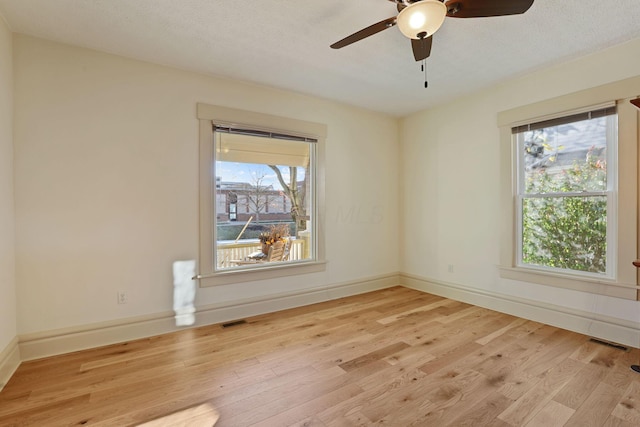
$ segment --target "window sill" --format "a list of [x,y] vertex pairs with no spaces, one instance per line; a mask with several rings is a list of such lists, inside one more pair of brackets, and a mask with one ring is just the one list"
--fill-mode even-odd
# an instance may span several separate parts
[[632,284],[627,284],[619,283],[614,280],[602,279],[564,274],[525,268],[521,267],[509,267],[499,266],[500,278],[538,284],[608,296],[626,299],[635,300],[638,292],[638,287]]
[[261,266],[249,269],[221,271],[212,273],[200,274],[198,277],[200,281],[199,287],[207,287],[253,281],[257,281],[297,275],[308,274],[325,271],[326,267],[326,261],[311,261],[300,263],[290,263],[273,266]]

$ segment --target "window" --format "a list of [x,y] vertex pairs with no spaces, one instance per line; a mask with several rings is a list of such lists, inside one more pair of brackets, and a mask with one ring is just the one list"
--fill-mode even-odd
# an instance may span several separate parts
[[614,278],[615,233],[616,213],[617,116],[615,106],[556,118],[512,128],[513,138],[517,154],[516,164],[517,182],[517,221],[518,265],[535,268],[550,269],[566,273]]
[[500,198],[501,223],[499,275],[515,286],[527,282],[634,300],[638,298],[636,269],[632,264],[638,253],[638,111],[629,101],[640,92],[640,76],[500,112],[497,118],[500,134],[501,177]]
[[198,104],[200,124],[200,277],[203,286],[255,280],[324,270],[322,235],[323,201],[322,169],[323,159],[323,140],[326,130],[324,125],[221,107]]
[[258,268],[273,266],[273,249],[283,247],[282,256],[276,261],[290,263],[315,259],[315,228],[314,201],[315,151],[317,140],[305,137],[277,134],[255,130],[218,126],[214,123],[213,142],[215,146],[214,155],[214,175],[216,179],[216,208],[213,219],[215,223],[215,270]]

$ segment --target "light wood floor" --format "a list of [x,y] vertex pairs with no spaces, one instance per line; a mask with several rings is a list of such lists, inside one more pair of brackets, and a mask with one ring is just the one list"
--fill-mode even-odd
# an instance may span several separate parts
[[625,351],[590,341],[586,336],[412,290],[398,287],[363,295],[247,319],[247,323],[225,328],[216,325],[24,363],[0,394],[0,426],[136,425],[157,426],[365,426],[369,425],[400,426],[640,426],[640,376],[628,368],[640,360],[639,350]]

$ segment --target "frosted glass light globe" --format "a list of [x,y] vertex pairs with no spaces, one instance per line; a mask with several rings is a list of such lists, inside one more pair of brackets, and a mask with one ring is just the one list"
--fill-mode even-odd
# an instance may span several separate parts
[[408,6],[401,11],[398,16],[396,22],[401,32],[407,37],[413,39],[419,39],[433,35],[440,27],[444,21],[447,11],[447,7],[441,2],[437,0],[423,0]]

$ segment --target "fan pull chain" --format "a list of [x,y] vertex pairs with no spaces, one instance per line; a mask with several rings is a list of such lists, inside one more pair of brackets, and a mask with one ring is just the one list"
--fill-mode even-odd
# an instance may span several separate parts
[[428,88],[427,74],[426,59],[423,59],[423,63],[421,67],[421,69],[424,73],[424,87],[427,88]]

